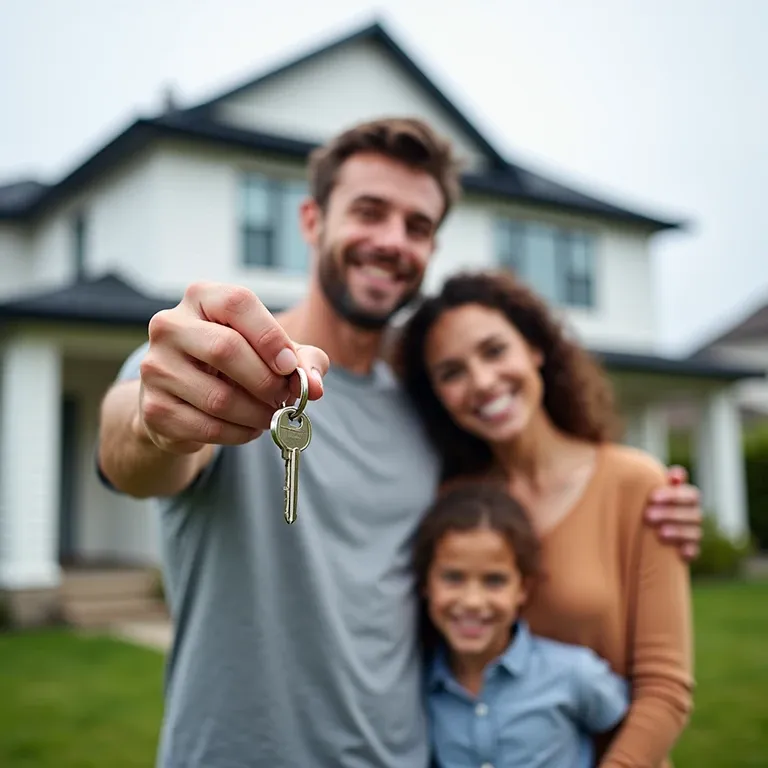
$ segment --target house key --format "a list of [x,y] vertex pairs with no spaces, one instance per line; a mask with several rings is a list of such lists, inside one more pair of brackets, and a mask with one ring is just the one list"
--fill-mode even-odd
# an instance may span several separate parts
[[282,406],[273,416],[271,423],[271,432],[273,440],[280,449],[285,463],[284,501],[284,516],[287,523],[291,524],[295,522],[297,515],[298,489],[300,454],[309,444],[311,439],[311,423],[307,414],[303,412],[308,398],[308,383],[306,373],[300,368],[296,368],[301,384],[301,394],[298,406]]

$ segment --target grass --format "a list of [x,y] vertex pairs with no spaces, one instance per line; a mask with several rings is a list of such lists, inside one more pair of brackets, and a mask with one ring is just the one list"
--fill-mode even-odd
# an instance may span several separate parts
[[[105,638],[76,636],[63,630],[0,636],[0,764],[22,768],[140,768],[152,768],[162,709],[163,656],[155,652]],[[768,583],[697,584],[694,596],[695,604],[698,684],[694,716],[674,753],[675,768],[765,768],[768,751],[768,615]]]
[[156,652],[100,637],[82,637],[59,630],[0,636],[0,765],[16,768],[99,768],[152,768],[154,756],[162,710],[163,657]]
[[673,755],[675,768],[764,768],[768,763],[768,634],[768,582],[697,584],[694,593],[694,605],[696,629],[696,675],[695,710],[690,724]]

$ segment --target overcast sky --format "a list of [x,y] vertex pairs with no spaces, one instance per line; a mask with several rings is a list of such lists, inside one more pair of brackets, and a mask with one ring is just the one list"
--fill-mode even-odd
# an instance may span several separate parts
[[26,175],[53,181],[138,115],[159,110],[162,88],[172,84],[185,106],[307,47],[379,16],[405,48],[510,159],[659,216],[681,217],[694,223],[691,232],[657,237],[653,247],[662,320],[660,343],[669,351],[685,351],[721,326],[768,299],[768,240],[764,209],[768,165],[768,0],[384,0],[376,5],[359,0],[294,0],[282,3],[245,0],[0,0],[0,182]]

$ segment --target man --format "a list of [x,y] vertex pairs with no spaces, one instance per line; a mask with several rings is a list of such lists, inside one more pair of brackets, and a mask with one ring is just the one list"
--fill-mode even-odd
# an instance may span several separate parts
[[[163,768],[268,768],[425,768],[428,756],[415,628],[415,601],[409,569],[409,539],[436,490],[438,465],[391,372],[379,359],[381,340],[391,316],[417,296],[440,226],[459,193],[458,175],[450,146],[420,121],[393,119],[355,126],[314,154],[310,163],[311,198],[300,207],[301,227],[313,257],[307,298],[278,318],[271,317],[257,297],[241,287],[215,284],[191,285],[178,306],[151,318],[148,345],[129,359],[102,406],[99,459],[102,475],[114,488],[136,497],[158,497],[161,514],[164,569],[176,634],[168,665],[167,699],[158,763]],[[282,514],[284,461],[266,431],[276,406],[296,396],[296,363],[309,372],[313,440],[302,456],[297,524],[286,526]],[[695,545],[699,514],[694,488],[665,489],[677,506],[662,515],[668,523],[683,522],[678,544]]]

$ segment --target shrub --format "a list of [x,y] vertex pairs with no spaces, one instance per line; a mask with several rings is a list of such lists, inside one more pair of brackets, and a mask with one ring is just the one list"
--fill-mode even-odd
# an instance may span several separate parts
[[722,533],[718,526],[714,516],[710,513],[705,515],[702,527],[702,537],[700,554],[691,564],[691,574],[693,578],[733,578],[741,575],[745,562],[754,552],[754,545],[748,537],[740,541],[734,541]]
[[6,631],[11,629],[13,624],[10,604],[9,603],[9,599],[0,591],[0,632]]
[[763,427],[752,430],[745,438],[745,454],[749,516],[749,525],[759,548],[768,552],[768,427]]

